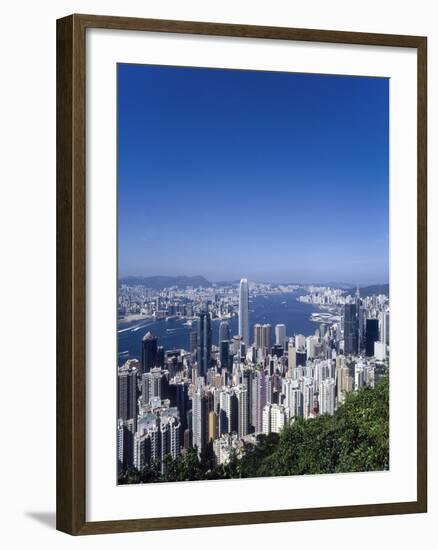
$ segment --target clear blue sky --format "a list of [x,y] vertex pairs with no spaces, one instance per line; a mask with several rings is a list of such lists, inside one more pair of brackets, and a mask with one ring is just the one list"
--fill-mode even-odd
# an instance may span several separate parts
[[118,64],[118,191],[119,275],[202,275],[211,280],[233,280],[242,277],[267,281],[379,283],[388,281],[389,185],[389,79],[373,78]]

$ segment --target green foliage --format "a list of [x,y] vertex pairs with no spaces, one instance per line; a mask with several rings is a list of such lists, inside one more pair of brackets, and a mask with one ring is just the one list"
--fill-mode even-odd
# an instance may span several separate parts
[[121,484],[139,483],[140,482],[140,478],[138,470],[133,466],[127,468],[118,474],[118,483]]
[[389,466],[389,389],[388,378],[384,377],[374,389],[365,388],[358,392],[349,394],[345,402],[332,416],[324,415],[308,420],[299,419],[284,428],[280,434],[277,443],[272,445],[262,442],[242,458],[240,471],[241,477],[276,476],[386,470]]
[[191,448],[185,451],[181,456],[176,459],[173,459],[169,456],[166,461],[165,473],[163,476],[162,481],[177,481],[200,480],[205,478],[206,471],[205,466],[198,458],[196,449]]
[[189,449],[176,459],[166,456],[164,472],[161,476],[159,463],[148,464],[140,473],[134,468],[129,468],[119,476],[119,483],[143,483],[163,481],[176,481],[300,475],[309,474],[373,471],[385,470],[389,468],[389,386],[388,377],[383,377],[374,389],[365,388],[358,392],[348,394],[345,403],[339,407],[333,416],[324,415],[308,420],[298,419],[284,428],[280,434],[258,435],[256,445],[246,444],[244,456],[240,459],[233,453],[228,464],[214,467],[214,459],[211,444],[202,452],[198,459],[197,449]]
[[145,465],[143,469],[139,472],[133,465],[118,474],[118,483],[121,484],[146,483],[157,482],[162,481],[161,476],[161,471],[160,464],[157,460],[153,462]]

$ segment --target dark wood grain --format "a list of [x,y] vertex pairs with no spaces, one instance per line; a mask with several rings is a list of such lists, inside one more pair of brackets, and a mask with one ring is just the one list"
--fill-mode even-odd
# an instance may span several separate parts
[[72,229],[71,224],[72,206],[72,191],[71,178],[72,170],[71,137],[73,120],[71,116],[72,94],[72,52],[69,48],[72,44],[72,26],[63,20],[57,22],[57,382],[56,386],[57,396],[57,528],[68,532],[72,531],[71,519],[73,514],[71,456],[73,449],[71,438],[72,428],[72,371],[71,367],[72,339],[71,291],[73,268],[71,259],[72,249]]
[[89,522],[84,525],[78,534],[84,535],[93,534],[108,534],[122,532],[126,532],[210,527],[242,525],[246,524],[277,523],[296,521],[303,521],[371,516],[415,513],[419,512],[417,502],[407,502],[405,503],[394,503],[370,505],[298,509],[224,514],[215,514],[195,516],[186,516],[162,518],[93,522]]
[[[57,529],[73,535],[264,523],[425,512],[427,508],[427,123],[427,42],[425,37],[270,27],[84,15],[73,15],[57,21]],[[416,48],[418,63],[418,207],[418,286],[417,415],[417,500],[412,502],[207,515],[92,522],[86,522],[86,441],[85,420],[86,366],[85,357],[86,313],[85,288],[86,259],[85,142],[85,34],[87,28],[98,28],[255,38]]]
[[76,534],[85,523],[85,392],[86,388],[85,369],[85,237],[86,233],[85,214],[85,43],[83,33],[77,19],[73,16],[57,21],[57,529]]
[[187,34],[236,37],[321,42],[344,44],[355,44],[404,47],[418,47],[421,42],[422,38],[417,36],[356,32],[276,27],[217,23],[148,19],[125,17],[86,15],[74,15],[83,27],[160,32],[182,33]]
[[427,512],[427,38],[422,38],[417,49],[417,204],[417,499],[419,508],[423,512]]

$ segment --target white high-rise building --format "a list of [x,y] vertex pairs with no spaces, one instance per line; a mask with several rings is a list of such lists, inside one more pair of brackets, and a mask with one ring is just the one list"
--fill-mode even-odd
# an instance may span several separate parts
[[248,346],[250,345],[249,338],[249,303],[248,282],[246,278],[242,278],[240,282],[239,297],[239,315],[238,324],[239,336],[241,336],[243,342]]
[[226,387],[221,390],[219,400],[219,435],[226,433],[231,433],[233,429],[237,423],[236,415],[238,412],[236,405],[236,398],[235,393],[230,387]]
[[178,418],[171,416],[163,416],[160,418],[161,446],[161,461],[164,462],[166,456],[170,455],[174,458],[178,457],[180,453],[180,437],[181,425]]
[[335,380],[331,378],[327,378],[320,383],[319,388],[319,413],[333,415],[335,408]]
[[266,404],[263,409],[262,418],[262,425],[263,433],[267,435],[273,432],[278,433],[284,428],[285,424],[289,421],[290,417],[290,413],[288,408],[282,405],[276,404]]
[[383,361],[386,357],[386,344],[383,342],[375,342],[374,345],[374,354],[375,358],[379,361]]
[[284,396],[284,405],[289,409],[291,417],[302,417],[303,415],[302,393],[300,387],[299,382],[290,378],[284,378],[282,381],[282,393]]
[[135,467],[140,470],[147,464],[156,460],[161,462],[161,472],[164,473],[165,467],[165,457],[169,455],[176,459],[180,453],[181,424],[179,418],[179,411],[175,408],[163,409],[158,413],[148,413],[139,420],[138,425],[138,430],[134,437],[133,457]]
[[275,327],[275,341],[276,345],[279,345],[283,346],[285,345],[286,333],[286,325],[284,324],[277,324]]
[[361,363],[357,363],[354,368],[354,388],[355,390],[359,390],[361,388],[365,385],[364,370],[365,365]]
[[266,404],[263,409],[262,412],[262,432],[267,435],[269,435],[270,431],[271,421],[271,404]]
[[299,334],[295,336],[295,346],[298,350],[305,349],[306,347],[306,338],[304,335],[300,334]]
[[389,310],[385,310],[380,313],[379,317],[379,321],[380,341],[383,345],[382,347],[379,347],[379,355],[384,354],[384,357],[378,357],[382,360],[388,356],[389,336],[389,327],[390,319]]
[[319,346],[318,347],[319,342],[319,338],[316,336],[308,336],[306,340],[307,359],[313,359],[318,356]]
[[273,404],[271,407],[271,432],[278,433],[284,428],[285,424],[287,424],[290,418],[290,412],[288,408],[278,404]]
[[206,417],[205,419],[206,412],[203,398],[204,396],[202,388],[198,387],[192,397],[192,418],[193,446],[197,448],[199,454],[205,446],[205,431]]
[[302,391],[303,399],[303,417],[307,419],[311,414],[313,410],[314,390],[314,383],[312,378],[304,378],[303,383]]
[[384,343],[388,345],[389,343],[389,310],[384,310],[379,313],[379,332],[381,336],[380,340]]

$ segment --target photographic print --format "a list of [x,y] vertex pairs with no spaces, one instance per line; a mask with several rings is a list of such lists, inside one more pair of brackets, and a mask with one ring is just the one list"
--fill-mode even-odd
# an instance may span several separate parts
[[117,171],[118,215],[117,352],[114,362],[118,396],[114,435],[117,440],[117,484],[126,484],[383,471],[390,469],[389,444],[390,309],[389,268],[389,78],[129,64],[117,64]]

